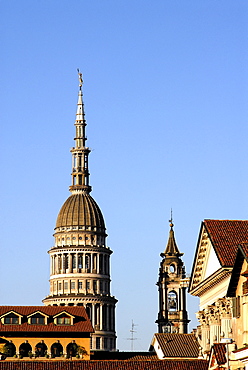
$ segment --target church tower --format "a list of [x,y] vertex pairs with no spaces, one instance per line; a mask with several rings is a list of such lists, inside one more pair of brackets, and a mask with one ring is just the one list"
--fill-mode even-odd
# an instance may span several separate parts
[[173,228],[172,217],[170,223],[170,229],[168,241],[165,251],[161,254],[162,260],[160,264],[158,282],[157,282],[159,294],[159,309],[158,318],[156,322],[158,325],[158,333],[168,332],[173,333],[187,333],[189,320],[188,319],[188,314],[186,308],[186,290],[190,281],[186,276],[184,264],[181,257],[184,254],[179,252],[176,242]]
[[82,75],[79,71],[79,87],[78,100],[75,124],[76,132],[75,139],[75,147],[71,148],[72,158],[72,184],[69,188],[71,194],[62,206],[57,218],[54,235],[55,243],[49,252],[50,256],[50,294],[42,301],[46,305],[71,306],[76,305],[85,307],[95,331],[92,335],[91,350],[116,350],[115,317],[115,307],[117,300],[110,293],[110,258],[112,251],[106,244],[106,230],[103,216],[99,207],[90,194],[92,189],[89,183],[89,176],[88,157],[91,150],[86,145],[86,124],[83,99],[82,84],[83,86]]

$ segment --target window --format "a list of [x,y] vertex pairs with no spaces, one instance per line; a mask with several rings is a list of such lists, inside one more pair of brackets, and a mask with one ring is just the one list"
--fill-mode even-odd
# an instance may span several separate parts
[[176,311],[177,309],[177,293],[174,291],[170,291],[168,294],[168,310],[171,311]]
[[78,284],[78,288],[81,289],[82,289],[82,282],[81,280]]
[[104,338],[104,349],[108,349],[108,338]]
[[87,280],[86,283],[86,289],[87,291],[90,290],[90,281]]
[[75,282],[71,282],[71,289],[73,289],[74,291],[75,287]]
[[93,288],[95,294],[97,291],[97,281],[94,280],[93,283]]
[[12,313],[9,314],[4,317],[4,324],[19,324],[19,317],[16,315]]
[[64,285],[64,289],[67,290],[68,290],[68,282],[65,282]]
[[96,337],[96,349],[100,349],[100,337]]
[[169,268],[171,273],[175,273],[175,265],[173,264],[171,264]]
[[73,255],[72,260],[73,269],[77,268],[76,267],[76,257],[77,256]]
[[44,325],[45,323],[45,317],[43,315],[39,314],[36,314],[32,316],[31,319],[31,324],[35,324]]
[[237,296],[232,298],[232,316],[235,318],[240,317],[240,296]]
[[162,332],[165,333],[172,333],[172,328],[173,324],[170,322],[169,322],[163,326],[162,327]]
[[57,318],[57,324],[60,325],[71,325],[71,318],[67,316],[63,315],[65,316],[61,316]]
[[62,286],[61,282],[59,282],[58,285],[58,290],[61,290]]
[[80,254],[78,257],[78,268],[80,268],[81,270],[82,266],[82,257]]
[[85,267],[86,269],[90,269],[90,255],[86,255],[85,258]]

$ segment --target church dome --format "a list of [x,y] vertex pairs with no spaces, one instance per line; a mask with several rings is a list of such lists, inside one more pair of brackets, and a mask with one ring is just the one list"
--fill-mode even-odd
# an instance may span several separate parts
[[98,231],[105,232],[105,225],[103,216],[99,207],[93,198],[89,194],[85,193],[80,193],[78,194],[73,194],[70,196],[68,198],[62,206],[57,218],[56,224],[56,228],[62,227],[81,226],[89,227],[90,230],[94,231]]

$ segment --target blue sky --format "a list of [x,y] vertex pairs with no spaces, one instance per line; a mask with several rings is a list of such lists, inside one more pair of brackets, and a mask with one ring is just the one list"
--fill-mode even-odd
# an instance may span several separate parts
[[[160,255],[167,243],[171,206],[173,210],[176,239],[186,265],[186,271],[190,273],[201,221],[205,218],[222,219],[247,219],[248,201],[247,189],[248,81],[248,4],[246,0],[229,1],[169,0],[109,0],[33,1],[1,0],[0,4],[1,86],[0,114],[1,124],[1,244],[1,304],[39,305],[49,291],[49,257],[47,252],[53,244],[53,230],[59,210],[69,193],[71,166],[70,149],[73,145],[75,116],[78,86],[77,67],[84,73],[84,99],[86,112],[88,144],[92,149],[90,164],[92,195],[103,211],[109,236],[108,244],[114,252],[112,256],[112,292],[119,301],[116,310],[117,323],[118,349],[129,350],[131,321],[138,325],[134,349],[147,350],[156,327],[155,322],[158,310],[157,280]],[[189,296],[188,307],[192,327],[198,325],[194,314],[198,309],[198,300]]]

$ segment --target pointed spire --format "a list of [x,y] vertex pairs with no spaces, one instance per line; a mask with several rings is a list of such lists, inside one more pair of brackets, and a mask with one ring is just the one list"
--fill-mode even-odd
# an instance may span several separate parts
[[79,87],[77,108],[75,124],[76,128],[75,145],[71,150],[73,163],[72,164],[72,184],[70,188],[71,193],[80,192],[90,193],[91,187],[89,184],[89,177],[88,160],[88,156],[90,152],[89,148],[85,146],[87,138],[85,132],[86,124],[84,108],[82,87],[83,83],[83,79],[82,74],[78,68]]
[[166,248],[164,254],[165,255],[173,255],[180,256],[184,254],[182,252],[181,254],[177,246],[175,238],[174,231],[173,227],[174,227],[172,215],[172,208],[171,210],[171,219],[169,220],[170,224],[170,229],[169,236]]

